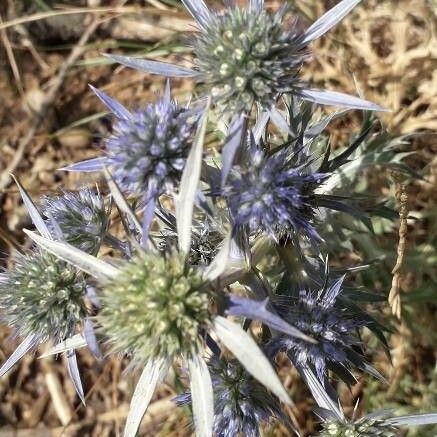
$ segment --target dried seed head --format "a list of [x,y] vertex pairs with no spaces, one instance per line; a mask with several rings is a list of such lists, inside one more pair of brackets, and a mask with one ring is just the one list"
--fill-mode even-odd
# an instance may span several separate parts
[[190,116],[190,111],[162,97],[155,104],[148,104],[144,109],[134,112],[130,118],[119,118],[114,126],[114,134],[106,141],[107,159],[107,164],[121,189],[128,192],[143,193],[149,188],[153,189],[157,195],[172,189],[174,184],[179,181],[190,147],[196,123],[196,117]]
[[208,327],[211,317],[208,309],[212,291],[204,283],[200,272],[186,265],[180,257],[174,254],[166,257],[145,253],[141,253],[125,265],[118,276],[110,282],[104,285],[102,298],[103,308],[98,317],[103,332],[109,339],[114,351],[133,355],[136,360],[145,360],[156,357],[171,357],[176,354],[191,354],[198,350],[202,341],[201,330]]
[[0,283],[0,306],[4,321],[15,329],[21,337],[25,337],[31,334],[36,334],[42,342],[50,338],[55,342],[61,342],[73,334],[77,325],[88,314],[84,299],[85,293],[85,283],[81,275],[73,267],[50,254],[36,251],[31,255],[21,255],[17,257],[15,266]]
[[210,17],[205,31],[196,36],[194,43],[195,62],[205,85],[211,89],[216,102],[228,112],[235,113],[250,111],[254,102],[268,108],[273,104],[279,93],[286,92],[301,85],[298,75],[302,63],[307,56],[307,49],[298,43],[299,35],[295,23],[287,27],[284,23],[285,9],[273,14],[265,10],[255,10],[233,7]]
[[102,240],[106,233],[109,225],[109,209],[105,204],[104,198],[99,192],[95,192],[85,187],[77,192],[64,192],[61,196],[43,197],[42,201],[43,213],[47,219],[46,221],[53,234],[56,235],[56,229],[59,229],[62,234],[62,238],[70,244],[88,253],[96,253],[101,245]]

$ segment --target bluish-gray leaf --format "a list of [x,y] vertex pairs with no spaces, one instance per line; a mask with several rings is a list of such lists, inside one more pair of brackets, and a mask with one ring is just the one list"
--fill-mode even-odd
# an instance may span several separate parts
[[146,73],[155,74],[167,77],[195,77],[198,73],[188,68],[168,63],[150,60],[138,59],[132,57],[116,55],[106,55],[111,59],[120,64]]
[[67,352],[68,371],[74,386],[75,390],[83,404],[85,405],[85,399],[82,384],[78,367],[77,359],[75,351],[71,350]]
[[310,89],[304,89],[299,91],[299,95],[305,100],[323,105],[327,105],[340,106],[355,109],[375,111],[386,111],[384,108],[376,104],[360,98],[342,93],[328,90]]
[[14,175],[11,175],[15,182],[19,190],[24,204],[30,216],[33,223],[40,234],[49,239],[53,238],[49,230],[35,205],[25,189],[15,177]]
[[182,0],[182,2],[190,13],[200,26],[202,30],[206,30],[209,22],[211,13],[206,5],[203,0]]
[[124,437],[135,437],[142,419],[148,407],[157,385],[162,381],[166,374],[168,369],[168,362],[164,359],[157,359],[155,360],[150,360],[146,365],[139,379],[132,397],[124,431]]
[[258,13],[262,11],[264,4],[264,0],[250,0],[249,3],[249,7],[251,11],[258,12]]
[[286,391],[271,364],[252,337],[237,324],[232,322],[221,316],[216,316],[213,323],[214,330],[220,340],[233,354],[237,358],[250,374],[270,390],[282,401],[288,404],[292,403]]
[[3,364],[0,369],[0,378],[7,373],[24,355],[38,344],[37,337],[35,334],[32,334],[25,338],[25,339],[15,350],[10,356]]
[[288,122],[278,109],[275,107],[273,107],[268,111],[270,118],[274,124],[280,131],[288,134],[293,135],[293,133]]
[[317,343],[317,341],[306,335],[296,328],[286,322],[277,315],[267,309],[268,298],[262,301],[245,298],[230,294],[229,299],[229,305],[226,310],[227,315],[241,316],[260,321],[272,328],[276,330],[312,343]]
[[222,188],[226,182],[229,173],[234,162],[235,157],[238,152],[245,138],[246,126],[246,121],[247,119],[245,113],[234,120],[230,127],[222,152],[222,161],[221,182]]
[[312,370],[308,366],[303,366],[300,370],[305,380],[307,385],[311,392],[316,402],[320,407],[328,410],[332,412],[336,416],[339,421],[344,421],[344,414],[342,410],[338,401],[331,398]]
[[59,169],[59,170],[63,171],[76,172],[92,172],[103,171],[106,160],[106,157],[98,157],[78,162]]
[[385,419],[384,422],[394,425],[401,426],[413,426],[426,425],[437,424],[437,413],[431,413],[427,414],[423,414],[403,416],[396,417]]
[[131,220],[139,234],[142,235],[143,229],[141,224],[133,211],[126,200],[125,197],[107,169],[105,169],[105,174],[110,191],[115,203],[119,210],[125,214]]
[[208,117],[209,107],[208,103],[197,130],[195,138],[187,159],[181,180],[179,193],[176,197],[175,205],[179,248],[181,252],[188,254],[191,246],[192,218],[196,194],[199,183],[201,171],[203,147]]
[[129,120],[131,117],[131,113],[120,103],[114,99],[108,96],[107,94],[91,85],[88,85],[91,89],[102,102],[117,118],[122,119]]
[[209,281],[213,281],[219,277],[225,271],[227,267],[229,262],[229,258],[231,242],[231,232],[229,232],[225,238],[219,250],[214,258],[210,264],[206,269],[204,273],[204,278]]
[[190,376],[190,386],[194,421],[196,436],[199,437],[212,437],[214,414],[214,409],[213,390],[211,378],[208,368],[202,357],[198,356],[194,356],[190,358],[187,358]]
[[100,349],[96,336],[94,326],[92,322],[89,318],[86,318],[84,322],[84,336],[89,349],[93,355],[97,360],[100,360],[104,357]]
[[255,125],[252,130],[252,134],[256,144],[258,144],[263,135],[265,131],[266,126],[270,118],[269,114],[267,111],[263,111],[260,115],[256,121]]
[[99,279],[105,280],[114,277],[118,274],[118,270],[113,266],[66,243],[47,239],[31,231],[24,229],[23,231],[36,243],[44,249],[52,253],[59,258],[73,265],[79,269]]
[[39,358],[44,358],[50,356],[59,354],[71,350],[75,350],[87,346],[87,342],[85,338],[82,334],[77,334],[57,344],[42,354]]
[[302,44],[305,45],[318,38],[327,32],[345,17],[361,0],[343,0],[338,4],[327,12],[310,26],[303,35]]

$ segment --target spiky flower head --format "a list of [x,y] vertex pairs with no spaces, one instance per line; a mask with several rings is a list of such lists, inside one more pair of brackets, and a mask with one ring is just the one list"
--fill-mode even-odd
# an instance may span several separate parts
[[217,103],[227,112],[238,113],[251,110],[253,104],[257,103],[269,109],[275,102],[279,94],[292,91],[303,87],[298,75],[303,62],[308,56],[308,49],[299,39],[301,35],[295,21],[286,22],[286,8],[282,8],[274,14],[262,8],[242,8],[235,6],[226,9],[221,13],[211,13],[203,32],[197,35],[193,43],[195,58],[195,64],[203,82],[210,90]]
[[394,426],[385,422],[384,420],[365,417],[354,422],[340,422],[331,420],[323,423],[323,429],[318,436],[321,437],[397,437],[399,434]]
[[271,354],[275,355],[280,351],[287,352],[290,358],[296,367],[302,367],[308,365],[315,367],[318,376],[322,382],[331,363],[347,369],[352,365],[364,367],[364,361],[360,355],[352,350],[352,347],[360,344],[356,334],[357,330],[367,325],[367,322],[349,311],[343,305],[336,305],[336,299],[340,293],[344,277],[342,277],[319,291],[302,290],[297,300],[283,296],[277,296],[275,307],[283,319],[317,341],[316,345],[297,338],[281,334],[270,341],[267,347]]
[[[261,384],[250,375],[238,361],[221,359],[213,355],[208,363],[208,367],[213,385],[214,399],[214,435],[218,437],[232,437],[240,435],[247,437],[260,437],[260,424],[269,422],[275,419],[282,419],[286,420],[280,406],[279,400],[273,395]],[[191,402],[190,393],[176,397],[176,401],[180,406]]]
[[175,183],[180,179],[192,141],[197,119],[189,109],[178,105],[167,96],[163,96],[154,103],[147,104],[145,108],[138,110],[127,116],[117,118],[112,136],[106,140],[107,165],[111,171],[113,177],[123,191],[137,193],[149,192],[151,196],[159,195],[166,191],[170,191]]
[[289,151],[285,149],[270,154],[252,143],[247,159],[232,168],[222,193],[228,203],[234,222],[238,226],[247,225],[252,232],[263,231],[275,238],[285,236],[293,232],[300,232],[309,237],[315,239],[319,238],[313,224],[316,205],[314,190],[321,185],[327,176],[321,173],[311,173],[307,165],[295,166]]
[[211,318],[209,307],[212,291],[204,282],[199,271],[187,265],[179,255],[160,256],[142,252],[125,264],[115,278],[103,286],[102,297],[103,307],[98,317],[103,332],[109,339],[114,351],[133,355],[135,360],[141,362],[158,357],[171,357],[177,354],[189,355],[197,352],[202,342],[202,331],[208,328]]
[[43,214],[47,218],[46,222],[53,235],[55,235],[59,228],[63,240],[87,253],[96,253],[98,250],[109,226],[109,209],[103,197],[100,193],[87,188],[83,188],[76,192],[64,192],[59,196],[47,196],[43,197],[42,202]]
[[13,269],[5,275],[4,280],[0,281],[0,306],[2,317],[6,323],[15,329],[20,336],[37,335],[41,342],[50,339],[57,343],[64,340],[73,334],[77,325],[87,316],[87,310],[85,302],[85,283],[81,274],[70,265],[50,254],[36,251],[29,255],[18,255]]

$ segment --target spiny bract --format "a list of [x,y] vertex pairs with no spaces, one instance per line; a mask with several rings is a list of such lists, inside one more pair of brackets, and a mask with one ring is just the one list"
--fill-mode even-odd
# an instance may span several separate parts
[[297,76],[301,66],[308,54],[306,47],[298,42],[299,33],[295,22],[284,24],[285,8],[273,14],[265,10],[244,9],[233,6],[219,14],[211,14],[204,32],[197,34],[194,43],[195,63],[203,81],[211,90],[212,95],[218,104],[228,111],[235,113],[251,110],[253,103],[257,103],[268,109],[273,105],[279,93],[288,92],[302,85]]
[[174,184],[179,181],[191,145],[196,123],[196,118],[187,108],[181,107],[166,97],[160,99],[155,103],[149,104],[143,109],[133,112],[129,118],[118,118],[114,126],[114,133],[106,142],[107,159],[106,164],[110,169],[114,178],[122,190],[138,194],[149,192],[150,196],[154,197],[172,189]]
[[345,423],[330,421],[323,424],[323,430],[320,432],[319,437],[396,437],[398,434],[393,426],[385,423],[385,421],[366,418],[362,419],[352,423]]
[[99,192],[95,192],[85,187],[77,192],[65,192],[59,196],[46,196],[42,198],[43,215],[48,218],[46,221],[53,235],[56,235],[56,229],[60,230],[62,234],[62,239],[74,246],[88,253],[94,253],[98,250],[107,230],[109,223],[109,209],[105,204],[104,198]]
[[32,255],[17,255],[15,267],[6,275],[5,280],[0,282],[0,307],[2,311],[2,318],[23,337],[33,334],[38,336],[41,341],[51,339],[55,342],[60,342],[73,334],[77,325],[85,318],[87,311],[84,299],[85,295],[85,283],[81,275],[70,265],[50,254],[43,252],[35,251]]
[[133,354],[135,360],[141,362],[151,358],[162,357],[167,358],[177,354],[189,355],[197,352],[202,341],[201,330],[209,326],[211,317],[208,307],[212,293],[211,289],[204,282],[200,272],[189,266],[177,255],[160,256],[142,252],[123,266],[119,274],[111,281],[103,285],[103,308],[98,316],[98,320],[114,351]]

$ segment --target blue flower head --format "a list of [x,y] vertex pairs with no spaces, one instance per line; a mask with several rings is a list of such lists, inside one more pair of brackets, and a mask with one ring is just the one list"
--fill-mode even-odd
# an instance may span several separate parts
[[267,346],[270,353],[273,357],[280,351],[286,352],[293,363],[298,368],[309,366],[314,367],[320,380],[324,381],[327,374],[327,370],[332,368],[334,370],[343,369],[343,373],[353,365],[362,369],[367,369],[363,357],[352,349],[359,345],[358,330],[367,325],[367,321],[348,310],[344,305],[338,304],[337,299],[341,291],[344,276],[329,285],[325,285],[321,290],[314,291],[302,289],[297,299],[281,296],[276,296],[275,308],[285,321],[295,326],[301,331],[316,340],[316,344],[307,342],[300,339],[282,334],[272,339]]
[[127,117],[118,117],[113,127],[114,132],[110,138],[106,140],[106,164],[111,171],[113,177],[123,191],[137,193],[143,193],[147,191],[154,196],[170,191],[179,180],[189,152],[196,123],[196,118],[187,108],[179,106],[166,95],[153,103],[149,103],[143,108],[134,112]]
[[[279,400],[257,381],[236,361],[230,361],[213,356],[208,363],[208,366],[212,381],[214,394],[214,435],[218,437],[233,437],[239,435],[247,437],[260,437],[260,424],[270,422],[275,419],[280,419],[289,424],[281,409]],[[176,398],[176,402],[180,405],[191,403],[191,395],[187,393]]]
[[252,141],[247,159],[232,168],[222,192],[229,206],[235,225],[240,226],[247,225],[251,231],[264,231],[276,239],[294,232],[299,232],[313,239],[319,238],[313,224],[317,205],[314,190],[321,185],[328,175],[321,173],[311,173],[308,163],[296,166],[293,159],[294,155],[286,148],[269,154],[260,147],[254,145]]
[[99,248],[109,226],[109,217],[110,209],[105,203],[103,196],[99,193],[87,188],[84,188],[76,192],[65,192],[58,196],[46,196],[42,198],[42,204],[43,214],[46,218],[47,225],[52,233],[56,235],[58,230],[63,240],[88,253],[95,253]]

